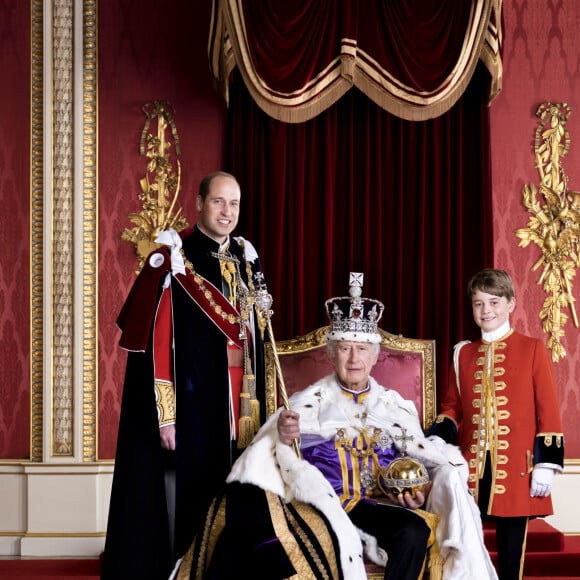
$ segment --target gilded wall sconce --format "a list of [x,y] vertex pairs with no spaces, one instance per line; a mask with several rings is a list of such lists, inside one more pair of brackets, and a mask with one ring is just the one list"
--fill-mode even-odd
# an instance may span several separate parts
[[[536,115],[540,121],[535,133],[534,148],[537,168],[540,176],[539,190],[532,184],[524,185],[522,191],[524,205],[531,215],[526,228],[516,229],[515,234],[520,238],[519,247],[527,247],[532,241],[541,249],[541,256],[532,267],[532,271],[541,270],[537,283],[542,285],[547,294],[539,314],[544,332],[550,334],[546,344],[551,351],[553,361],[558,362],[567,355],[560,339],[565,335],[564,327],[569,317],[565,310],[569,310],[575,326],[578,327],[578,319],[575,308],[572,285],[580,259],[580,192],[567,189],[567,177],[561,165],[561,159],[569,152],[570,138],[566,125],[572,109],[565,103],[554,104],[546,101],[537,108]],[[538,199],[538,193],[542,195],[543,201]]]
[[[120,238],[134,244],[139,262],[137,272],[141,270],[147,256],[159,245],[154,241],[159,232],[171,228],[180,231],[189,226],[182,214],[182,208],[176,205],[180,189],[181,167],[177,158],[180,153],[179,138],[174,120],[174,113],[170,104],[165,101],[152,101],[142,106],[146,119],[140,140],[140,154],[147,158],[146,172],[140,183],[141,192],[137,195],[142,204],[140,213],[130,213],[128,217],[135,226],[124,230]],[[148,130],[155,121],[157,126],[153,131]]]

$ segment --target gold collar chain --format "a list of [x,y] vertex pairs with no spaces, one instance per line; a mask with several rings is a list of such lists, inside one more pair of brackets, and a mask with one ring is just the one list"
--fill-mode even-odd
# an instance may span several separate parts
[[216,303],[211,292],[207,288],[204,283],[204,280],[195,270],[192,263],[187,259],[182,248],[180,251],[182,255],[186,267],[192,276],[195,283],[199,288],[208,302],[211,308],[220,316],[231,324],[239,323],[241,327],[243,323],[243,312],[241,316],[236,316],[224,312],[221,306]]

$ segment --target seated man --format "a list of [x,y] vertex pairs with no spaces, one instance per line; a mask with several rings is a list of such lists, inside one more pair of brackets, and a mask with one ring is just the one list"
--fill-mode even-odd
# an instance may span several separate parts
[[[361,297],[362,275],[351,273],[351,296],[328,300],[326,306],[331,322],[328,338],[328,353],[336,372],[290,397],[290,409],[280,409],[270,418],[232,468],[224,493],[217,498],[207,516],[206,525],[174,572],[176,578],[220,579],[246,576],[271,580],[286,578],[323,578],[366,579],[362,552],[375,563],[386,565],[384,578],[400,580],[421,578],[429,545],[435,542],[441,559],[432,558],[431,578],[498,578],[484,545],[479,512],[467,488],[467,466],[458,449],[437,439],[425,439],[415,406],[392,390],[385,389],[369,376],[380,350],[380,336],[375,329],[384,309],[380,302]],[[431,480],[422,492],[393,494],[381,484],[381,470],[406,451],[426,467]],[[294,440],[300,440],[300,458],[291,445]],[[427,512],[417,509],[425,504]]]

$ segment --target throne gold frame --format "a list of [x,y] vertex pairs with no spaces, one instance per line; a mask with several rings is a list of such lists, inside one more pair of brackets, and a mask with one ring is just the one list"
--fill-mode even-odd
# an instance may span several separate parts
[[[370,374],[384,387],[398,391],[405,398],[415,402],[424,429],[428,428],[435,419],[436,413],[435,340],[408,338],[378,329],[381,336],[379,359]],[[288,397],[332,372],[333,368],[326,355],[326,337],[329,326],[324,326],[296,338],[277,342],[276,349]],[[265,342],[266,401],[266,413],[269,418],[283,402],[276,369],[274,348],[271,343]]]
[[[436,418],[435,340],[408,338],[378,329],[381,339],[379,356],[371,374],[382,386],[396,390],[405,398],[415,402],[424,430],[428,428]],[[301,390],[332,372],[333,368],[326,354],[326,337],[329,326],[324,326],[297,338],[276,342],[276,352],[270,342],[265,342],[266,413],[269,418],[283,403],[283,399],[276,367],[276,354],[288,397]],[[367,561],[366,568],[368,580],[382,580],[385,569]]]

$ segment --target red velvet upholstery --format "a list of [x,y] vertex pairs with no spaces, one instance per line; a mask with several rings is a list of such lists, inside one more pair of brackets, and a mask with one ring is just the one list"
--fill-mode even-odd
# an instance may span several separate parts
[[[414,401],[424,426],[428,427],[435,418],[435,342],[431,340],[422,340],[393,335],[381,330],[382,340],[379,358],[371,374],[379,383],[385,387],[397,390],[403,397]],[[306,335],[290,340],[278,342],[275,346],[288,397],[332,372],[332,366],[327,357],[325,337],[328,327],[322,327]],[[276,368],[275,354],[271,344],[267,344],[266,351],[267,409],[268,416],[283,403],[280,391]]]

